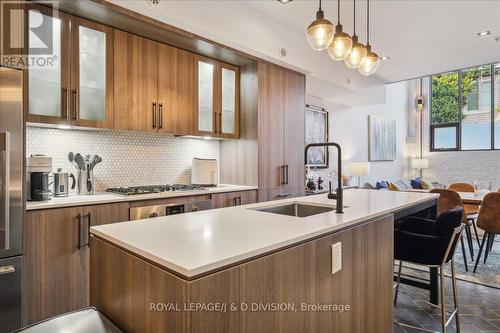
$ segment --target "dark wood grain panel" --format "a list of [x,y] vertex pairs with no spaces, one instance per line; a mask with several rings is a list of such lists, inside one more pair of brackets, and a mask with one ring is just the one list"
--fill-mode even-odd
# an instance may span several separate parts
[[257,190],[251,190],[249,191],[242,191],[236,192],[220,193],[212,194],[212,208],[220,208],[229,207],[237,205],[244,205],[258,202],[257,201]]
[[149,132],[156,132],[157,128],[153,126],[153,103],[157,102],[158,54],[158,43],[138,36],[115,29],[114,32],[114,129],[131,130]]
[[159,131],[177,135],[194,135],[195,93],[195,54],[168,46],[164,44],[159,44],[158,55],[158,102],[162,104],[162,122],[163,127]]

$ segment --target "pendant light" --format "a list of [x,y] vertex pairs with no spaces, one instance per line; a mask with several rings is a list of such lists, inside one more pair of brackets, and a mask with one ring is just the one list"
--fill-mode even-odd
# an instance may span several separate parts
[[356,34],[355,26],[356,24],[356,11],[355,0],[353,0],[354,6],[354,24],[353,22],[354,29],[354,33],[352,37],[352,43],[353,43],[351,51],[347,57],[344,61],[347,66],[352,69],[357,68],[363,63],[366,57],[367,51],[364,45],[358,42],[358,37]]
[[334,28],[332,23],[328,20],[324,18],[324,13],[321,8],[321,0],[319,0],[319,9],[316,14],[316,19],[311,23],[307,29],[307,39],[311,47],[315,50],[321,51],[325,49],[329,46],[332,41],[334,33]]
[[337,7],[338,13],[338,21],[335,27],[335,33],[332,42],[328,48],[328,53],[333,60],[338,61],[342,61],[346,59],[350,52],[352,48],[352,40],[349,34],[343,32],[343,28],[340,22],[340,4],[341,0],[338,0],[338,9]]
[[367,76],[372,74],[378,69],[380,62],[379,56],[374,52],[371,51],[371,46],[369,40],[369,29],[370,23],[369,19],[370,13],[369,0],[367,0],[367,46],[366,44],[367,53],[366,57],[364,61],[358,70],[361,74]]

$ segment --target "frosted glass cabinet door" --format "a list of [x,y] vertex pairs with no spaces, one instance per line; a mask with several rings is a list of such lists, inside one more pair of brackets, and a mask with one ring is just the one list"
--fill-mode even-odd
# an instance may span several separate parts
[[215,64],[202,61],[198,61],[197,77],[198,77],[198,117],[198,122],[197,124],[198,132],[202,132],[211,133],[215,131],[214,126],[214,92]]
[[230,67],[226,65],[222,65],[221,70],[221,112],[220,131],[219,135],[225,137],[233,137],[237,134],[238,126],[237,128],[239,103],[239,80],[238,69]]
[[67,66],[69,61],[68,42],[67,34],[69,17],[62,13],[58,13],[56,18],[48,8],[34,5],[28,10],[27,17],[30,26],[39,26],[35,34],[32,30],[28,31],[28,50],[30,62],[28,69],[28,121],[36,121],[52,123],[61,123],[67,121],[68,101],[69,72]]
[[107,70],[113,68],[113,29],[109,27],[105,26],[79,18],[74,17],[72,20],[72,44],[75,46],[72,48],[71,101],[71,122],[75,125],[88,127],[107,128],[112,128],[112,97],[113,93],[111,83],[113,73]]

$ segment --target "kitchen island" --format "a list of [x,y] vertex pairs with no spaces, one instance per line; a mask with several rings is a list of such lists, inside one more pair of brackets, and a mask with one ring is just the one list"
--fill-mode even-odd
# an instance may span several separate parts
[[[305,197],[129,222],[91,227],[91,303],[127,332],[392,332],[393,219],[425,210],[435,210],[437,196],[432,194],[363,190],[347,190],[344,197],[345,214],[336,214],[333,210],[335,202],[322,195]],[[276,208],[297,203],[303,204],[307,212],[319,210],[324,212],[309,216],[300,217],[267,212]]]

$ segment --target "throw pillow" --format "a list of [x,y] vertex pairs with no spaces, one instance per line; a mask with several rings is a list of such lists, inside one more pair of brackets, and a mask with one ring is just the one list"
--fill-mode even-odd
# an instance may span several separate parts
[[411,182],[412,188],[417,189],[422,189],[422,180],[419,178],[415,178],[417,179],[412,179]]
[[431,182],[423,180],[421,180],[421,188],[426,190],[430,190],[434,188],[434,187]]
[[376,183],[376,188],[379,189],[386,189],[390,186],[389,185],[387,181],[381,181]]
[[389,186],[389,190],[394,191],[400,191],[404,189],[405,188],[401,188],[401,186],[395,182],[391,182]]

